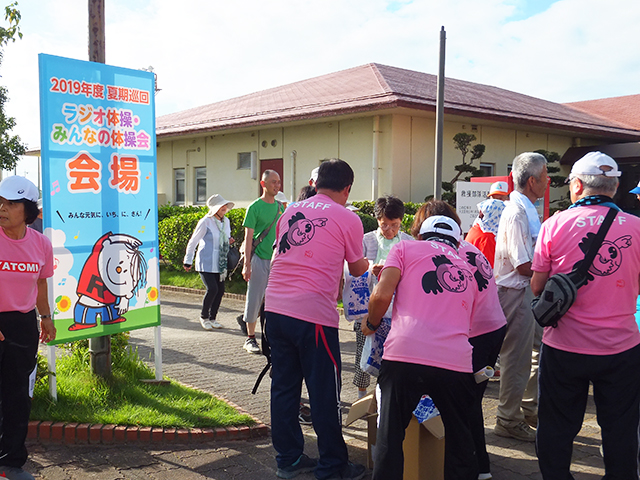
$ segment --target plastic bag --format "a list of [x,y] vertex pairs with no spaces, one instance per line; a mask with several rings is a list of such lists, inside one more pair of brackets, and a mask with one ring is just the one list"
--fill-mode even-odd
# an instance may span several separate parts
[[344,280],[345,278],[342,297],[343,301],[344,317],[349,321],[360,320],[368,315],[368,305],[370,296],[369,283],[369,272],[365,272],[361,277],[354,277],[349,272],[345,262]]
[[387,317],[383,318],[379,327],[374,334],[368,335],[366,337],[361,357],[360,366],[363,372],[365,372],[376,377],[379,375],[383,352],[384,343],[387,337],[391,327],[391,319]]

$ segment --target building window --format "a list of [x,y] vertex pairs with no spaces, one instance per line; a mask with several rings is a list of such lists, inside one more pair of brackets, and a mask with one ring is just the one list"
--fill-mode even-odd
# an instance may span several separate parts
[[194,169],[195,177],[195,203],[199,203],[201,204],[205,203],[207,199],[206,176],[206,167],[198,167]]
[[513,168],[512,164],[507,164],[507,175],[508,175],[512,172],[512,168]]
[[250,169],[251,169],[251,152],[240,152],[242,153],[238,153],[237,166],[237,170]]
[[174,177],[175,199],[175,204],[185,204],[185,168],[174,169]]
[[479,169],[483,172],[483,176],[494,176],[495,174],[495,164],[493,163],[480,163]]

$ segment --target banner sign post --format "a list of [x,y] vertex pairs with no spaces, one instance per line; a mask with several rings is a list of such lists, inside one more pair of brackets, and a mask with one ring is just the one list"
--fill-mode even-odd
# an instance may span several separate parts
[[53,245],[55,271],[49,287],[57,338],[53,344],[106,335],[160,324],[155,116],[154,94],[155,86],[153,73],[42,54],[39,55],[44,232]]

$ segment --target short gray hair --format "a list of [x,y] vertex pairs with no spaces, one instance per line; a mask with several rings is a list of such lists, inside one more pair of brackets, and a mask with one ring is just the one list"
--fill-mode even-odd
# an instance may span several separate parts
[[515,189],[520,192],[525,188],[529,178],[533,177],[537,179],[541,176],[543,169],[547,162],[545,157],[539,153],[529,152],[524,152],[519,155],[513,160],[512,173]]
[[605,195],[611,197],[615,196],[619,183],[619,179],[616,177],[609,177],[602,175],[573,174],[572,178],[577,178],[582,182],[584,189],[584,195]]
[[268,169],[264,171],[261,178],[262,181],[267,181],[269,177],[272,173],[274,173],[279,176],[279,175],[277,171]]

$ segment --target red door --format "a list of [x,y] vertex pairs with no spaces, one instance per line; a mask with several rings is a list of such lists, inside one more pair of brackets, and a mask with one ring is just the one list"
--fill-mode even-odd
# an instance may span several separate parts
[[[283,159],[268,159],[266,160],[260,160],[260,174],[259,179],[262,180],[262,175],[265,170],[274,170],[280,175],[281,185],[284,185],[283,168]],[[259,184],[259,195],[262,195],[262,188]]]

